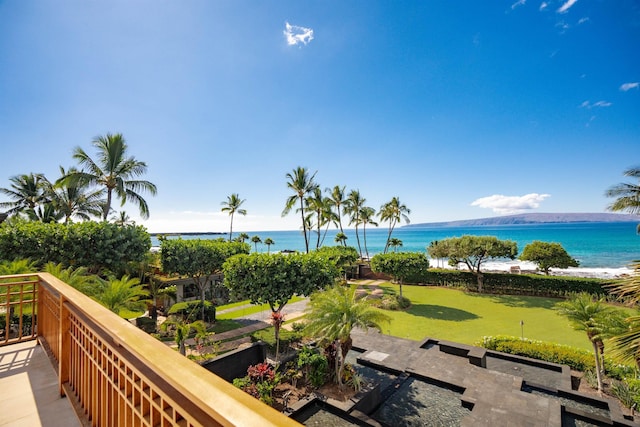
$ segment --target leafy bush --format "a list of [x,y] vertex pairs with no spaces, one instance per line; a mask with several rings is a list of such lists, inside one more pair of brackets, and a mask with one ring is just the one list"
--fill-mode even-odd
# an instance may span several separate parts
[[239,388],[269,405],[273,405],[273,399],[272,395],[275,388],[281,381],[281,377],[268,363],[261,363],[249,366],[247,370],[247,377],[233,379],[233,385]]
[[321,387],[326,381],[328,373],[328,361],[325,355],[308,346],[304,346],[298,353],[297,366],[299,370],[302,370],[304,377],[315,387]]
[[409,299],[403,296],[395,295],[386,295],[381,299],[374,304],[382,309],[389,310],[399,310],[407,308],[412,304]]
[[[586,292],[593,295],[608,295],[606,288],[611,284],[612,280],[561,276],[544,276],[532,274],[519,274],[487,273],[483,272],[484,278],[484,292],[499,294],[543,296],[550,297],[564,297],[573,293]],[[415,283],[423,283],[437,286],[462,287],[472,291],[477,291],[477,281],[474,275],[467,271],[463,271],[440,269],[430,269],[417,278]]]
[[16,221],[0,225],[0,260],[11,260],[20,258],[33,260],[37,265],[43,265],[48,262],[61,263],[66,266],[85,267],[92,273],[99,273],[108,270],[117,274],[125,269],[128,262],[141,262],[151,247],[150,237],[144,227],[131,225],[123,226],[105,222],[85,222],[68,224]]
[[[269,327],[255,332],[251,336],[253,342],[260,341],[266,344],[268,349],[271,351],[275,351],[276,346],[276,342],[273,327]],[[296,342],[299,342],[303,338],[303,334],[298,331],[289,331],[284,329],[280,329],[280,344],[281,348],[285,348]]]
[[[594,354],[588,351],[558,344],[507,336],[484,336],[478,344],[478,345],[488,349],[502,352],[536,359],[559,364],[564,364],[575,370],[586,372],[595,370],[595,365]],[[628,366],[614,363],[611,359],[605,357],[605,372],[612,378],[620,380],[631,375],[634,369]]]
[[[182,316],[183,320],[188,323],[193,322],[201,318],[202,302],[198,300],[199,301],[185,301],[174,304],[168,311],[168,315],[178,315]],[[216,308],[210,301],[204,301],[205,317],[204,321],[211,323],[215,321],[216,315]]]

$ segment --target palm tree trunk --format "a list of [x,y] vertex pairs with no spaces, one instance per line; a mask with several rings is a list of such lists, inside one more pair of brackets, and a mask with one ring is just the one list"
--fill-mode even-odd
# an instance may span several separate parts
[[303,196],[300,196],[300,205],[302,224],[303,228],[303,232],[305,240],[305,245],[306,253],[309,253],[309,244],[306,227],[306,223],[304,215],[304,209]]
[[367,258],[368,259],[369,259],[369,255],[367,246],[366,231],[366,224],[364,224],[363,227],[363,236],[365,251]]
[[599,349],[597,343],[598,342],[592,341],[593,348],[594,350],[596,369],[596,375],[598,386],[598,392],[602,394],[603,386],[602,375],[601,370],[599,354]]
[[233,220],[233,214],[231,214],[230,228],[229,237],[229,241],[231,241],[232,237]]
[[355,231],[356,233],[356,237],[360,258],[362,258],[362,250],[359,237],[358,224],[356,221]]
[[103,221],[107,221],[108,214],[110,210],[110,207],[112,199],[112,189],[108,187],[107,192],[107,200],[104,206],[103,207]]

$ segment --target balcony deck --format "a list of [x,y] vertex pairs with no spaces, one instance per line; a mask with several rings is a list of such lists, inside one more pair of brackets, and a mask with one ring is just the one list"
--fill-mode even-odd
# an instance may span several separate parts
[[82,425],[79,421],[68,398],[60,397],[57,375],[47,355],[37,341],[33,340],[11,345],[0,347],[0,388],[2,397],[0,401],[0,426],[30,426],[73,427]]

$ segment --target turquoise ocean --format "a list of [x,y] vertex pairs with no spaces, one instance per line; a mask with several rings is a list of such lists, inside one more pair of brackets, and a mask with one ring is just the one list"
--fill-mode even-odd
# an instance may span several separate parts
[[[398,227],[393,232],[393,237],[401,239],[402,245],[397,251],[424,251],[431,242],[465,235],[492,236],[515,241],[520,252],[528,244],[535,240],[560,243],[570,255],[580,262],[580,267],[572,270],[577,275],[609,277],[629,272],[628,265],[635,260],[640,260],[640,235],[636,233],[637,222],[612,223],[568,223],[457,227]],[[250,237],[259,236],[262,241],[270,237],[275,242],[270,248],[271,253],[285,250],[304,251],[304,239],[301,231],[252,231],[247,233]],[[387,238],[388,230],[383,227],[366,229],[366,240],[369,257],[382,252]],[[505,260],[487,263],[487,269],[507,270],[513,265],[519,265],[525,269],[536,269],[532,265],[517,261]],[[198,239],[226,238],[228,234],[188,235],[180,236],[184,239]],[[331,228],[324,236],[323,246],[336,245],[334,239],[337,231]],[[354,229],[345,229],[348,244],[357,248],[357,242]],[[315,232],[311,234],[310,247],[315,249],[317,236]],[[258,252],[267,252],[267,246],[259,242],[257,248]],[[160,246],[157,237],[152,236],[152,246]],[[366,257],[361,228],[360,239],[363,253]],[[436,266],[437,262],[433,260],[432,265]],[[234,238],[240,233],[234,232]],[[179,238],[173,235],[168,238]],[[251,244],[254,251],[255,245]]]

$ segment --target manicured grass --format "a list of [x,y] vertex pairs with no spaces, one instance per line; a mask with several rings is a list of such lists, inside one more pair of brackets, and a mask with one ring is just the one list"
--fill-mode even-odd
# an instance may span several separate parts
[[209,332],[219,333],[228,332],[226,331],[237,329],[243,326],[243,325],[234,320],[228,319],[216,319],[216,321],[211,328],[208,329]]
[[[561,299],[521,296],[479,295],[448,288],[403,285],[403,295],[411,300],[412,306],[404,311],[385,311],[393,320],[389,323],[383,324],[383,333],[404,338],[419,340],[429,337],[474,345],[484,335],[500,335],[521,336],[521,319],[524,323],[524,338],[553,342],[589,350],[593,349],[584,331],[574,331],[567,319],[552,309]],[[380,287],[387,293],[398,293],[398,285],[384,284]]]
[[[249,307],[245,307],[225,313],[219,314],[216,315],[216,319],[233,319],[252,314],[268,310],[270,310],[269,304],[263,304],[261,305],[250,305]],[[231,308],[248,304],[251,304],[248,300],[241,302],[232,304],[231,303]],[[292,297],[288,303],[298,302],[304,298],[297,296]],[[217,312],[222,310],[230,307],[227,305],[228,306],[220,306],[216,308]]]

